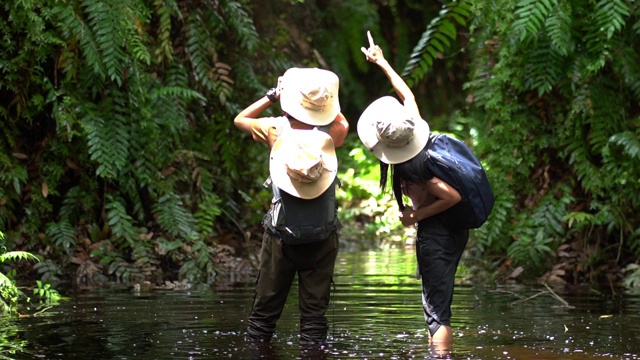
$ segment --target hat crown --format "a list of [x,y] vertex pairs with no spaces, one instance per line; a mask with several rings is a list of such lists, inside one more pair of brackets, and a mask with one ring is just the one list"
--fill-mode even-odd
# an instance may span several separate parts
[[336,74],[327,70],[316,68],[289,68],[281,78],[279,83],[280,101],[282,110],[301,122],[316,126],[323,126],[332,122],[336,117],[340,111],[340,106],[338,97],[339,87],[339,80]]
[[324,84],[311,84],[308,86],[306,86],[300,89],[301,95],[302,93],[301,105],[306,108],[313,111],[323,111],[328,103],[330,102],[333,97],[333,93],[330,87]]
[[357,132],[360,139],[367,149],[383,162],[389,164],[397,164],[409,160],[417,154],[422,151],[428,140],[430,131],[427,122],[420,118],[419,114],[410,112],[395,98],[391,96],[384,96],[372,102],[361,115],[357,124]]
[[313,148],[308,144],[298,143],[291,153],[290,152],[285,161],[285,165],[287,169],[287,173],[291,180],[306,183],[310,183],[318,180],[322,174],[324,169],[321,150],[320,148]]
[[338,163],[332,138],[326,133],[316,129],[311,130],[293,129],[288,127],[283,130],[271,149],[269,170],[272,180],[277,187],[296,197],[304,199],[313,199],[324,193],[336,177]]
[[401,147],[409,143],[412,139],[414,135],[415,122],[410,119],[401,120],[399,119],[384,119],[376,122],[376,134],[379,141],[390,147]]

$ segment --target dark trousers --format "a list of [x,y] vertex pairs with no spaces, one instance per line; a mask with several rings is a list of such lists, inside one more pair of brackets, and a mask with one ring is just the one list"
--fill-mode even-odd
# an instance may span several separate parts
[[469,230],[451,230],[436,217],[425,219],[418,223],[418,231],[416,247],[419,270],[422,280],[422,300],[425,320],[432,336],[442,325],[450,325],[451,311],[455,280],[455,276],[458,264],[468,240]]
[[282,313],[289,292],[296,274],[298,275],[300,324],[300,340],[311,342],[325,342],[328,328],[325,314],[329,304],[331,287],[333,280],[333,273],[338,251],[338,235],[334,234],[326,240],[320,242],[295,246],[282,244],[280,238],[264,232],[260,257],[260,267],[256,283],[255,298],[248,321],[247,334],[249,338],[267,340],[271,338],[275,332],[276,324]]

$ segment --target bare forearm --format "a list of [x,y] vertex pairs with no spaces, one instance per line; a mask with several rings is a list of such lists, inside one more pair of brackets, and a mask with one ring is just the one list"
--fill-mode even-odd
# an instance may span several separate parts
[[243,110],[236,116],[234,120],[234,124],[238,129],[249,132],[251,131],[250,124],[252,120],[258,117],[258,115],[268,108],[272,103],[266,96],[259,99],[255,102]]
[[426,206],[419,208],[414,212],[414,216],[418,222],[419,221],[425,219],[438,214],[445,211],[455,205],[455,202],[447,201],[440,199],[436,199],[435,201]]
[[456,204],[456,201],[450,201],[441,199],[437,199],[428,205],[414,209],[407,207],[405,208],[400,216],[400,219],[404,226],[409,226],[414,225],[415,223],[433,216],[445,211]]
[[398,73],[391,66],[386,59],[379,59],[376,63],[382,70],[385,74],[398,95],[405,104],[408,101],[414,102],[414,96],[411,90],[406,83]]

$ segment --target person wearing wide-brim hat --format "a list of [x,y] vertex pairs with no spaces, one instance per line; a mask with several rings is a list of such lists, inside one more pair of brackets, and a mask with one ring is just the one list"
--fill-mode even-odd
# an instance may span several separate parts
[[[275,188],[299,199],[310,200],[321,197],[335,181],[338,165],[335,148],[343,145],[350,125],[340,111],[338,77],[331,71],[315,68],[290,68],[280,77],[277,86],[238,114],[233,121],[236,127],[251,134],[254,141],[267,144],[270,150],[269,167],[271,180]],[[271,232],[263,219],[265,227],[260,255],[260,266],[253,305],[249,316],[246,336],[248,340],[271,340],[296,274],[298,275],[300,320],[300,340],[306,342],[321,343],[326,340],[328,329],[325,313],[329,304],[332,278],[339,245],[337,232],[332,232],[326,240],[294,246],[285,245],[277,233]],[[257,117],[271,105],[279,102],[284,115],[273,117]],[[273,204],[265,219],[275,212]]]
[[401,222],[406,226],[417,225],[417,260],[422,281],[422,301],[425,320],[429,330],[430,340],[433,344],[447,346],[454,340],[450,322],[453,291],[457,266],[468,239],[468,230],[448,228],[437,216],[461,201],[461,195],[455,188],[430,173],[425,165],[426,149],[431,129],[421,116],[414,95],[409,87],[384,58],[381,48],[374,43],[371,33],[367,32],[370,48],[361,48],[367,59],[380,67],[391,83],[402,102],[391,96],[384,96],[374,101],[364,110],[357,123],[358,135],[363,144],[381,163],[381,189],[385,188],[389,166],[392,167],[392,186],[396,197],[408,196],[411,200],[411,206],[404,207],[399,215]]
[[[279,78],[277,87],[269,89],[265,95],[239,113],[234,120],[235,126],[244,131],[252,134],[254,140],[261,143],[265,143],[272,147],[280,131],[285,127],[290,127],[294,129],[311,129],[321,126],[328,126],[330,135],[334,142],[335,147],[341,147],[348,132],[349,124],[341,111],[338,95],[339,89],[339,80],[336,74],[327,70],[316,68],[290,68]],[[259,115],[271,105],[279,102],[284,116],[258,118]]]

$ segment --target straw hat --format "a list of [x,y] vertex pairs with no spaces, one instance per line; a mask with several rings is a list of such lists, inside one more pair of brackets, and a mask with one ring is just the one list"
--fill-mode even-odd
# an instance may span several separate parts
[[270,156],[270,173],[272,181],[281,189],[294,196],[304,199],[313,199],[323,194],[329,187],[336,177],[338,163],[332,138],[326,133],[316,129],[310,130],[302,130],[286,128],[273,145]]
[[357,124],[357,132],[360,139],[367,149],[383,162],[389,164],[397,164],[409,160],[419,153],[425,147],[429,137],[429,126],[425,120],[418,118],[413,118],[396,98],[389,96],[384,96],[371,103],[362,114]]
[[316,126],[323,126],[332,122],[340,111],[339,98],[338,99],[339,81],[337,75],[330,71],[316,68],[289,68],[279,80],[279,87],[280,101],[282,110],[301,122]]

